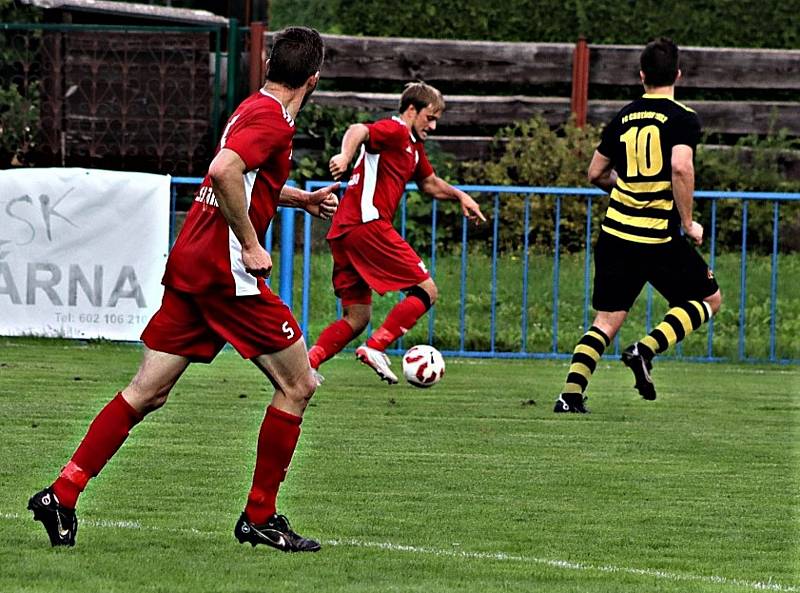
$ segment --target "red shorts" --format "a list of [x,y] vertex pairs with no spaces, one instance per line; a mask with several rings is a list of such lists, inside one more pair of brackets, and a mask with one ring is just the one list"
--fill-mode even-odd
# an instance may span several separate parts
[[227,341],[246,359],[283,350],[290,346],[303,336],[291,310],[267,287],[260,282],[261,294],[249,296],[219,296],[215,294],[188,294],[166,286],[161,307],[151,319],[142,334],[141,339],[150,349],[183,356],[194,362],[211,362]]
[[382,295],[387,292],[405,289],[427,280],[430,276],[422,260],[413,249],[390,224],[380,221],[364,224],[358,225],[345,234],[329,240],[334,263],[332,277],[335,294],[342,299],[342,305],[357,304],[369,304],[371,300],[371,289]]

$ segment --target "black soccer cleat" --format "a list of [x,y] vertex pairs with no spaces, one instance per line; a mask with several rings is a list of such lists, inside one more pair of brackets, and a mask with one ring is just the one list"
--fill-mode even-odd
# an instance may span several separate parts
[[633,344],[624,350],[621,356],[622,362],[633,371],[635,379],[635,387],[640,395],[646,400],[656,400],[656,392],[650,372],[653,368],[652,361],[640,353],[638,348],[638,344]]
[[591,412],[585,407],[586,398],[580,393],[562,393],[555,403],[554,409],[554,413],[577,413],[586,414]]
[[303,537],[291,530],[288,520],[284,515],[273,514],[264,524],[257,525],[249,521],[245,513],[242,513],[234,529],[234,534],[237,540],[241,543],[249,542],[253,547],[259,544],[264,544],[285,552],[315,552],[321,549],[321,544],[314,540]]
[[32,496],[28,502],[27,509],[33,512],[34,520],[41,522],[46,530],[52,546],[74,546],[78,525],[77,518],[74,510],[60,505],[50,486]]

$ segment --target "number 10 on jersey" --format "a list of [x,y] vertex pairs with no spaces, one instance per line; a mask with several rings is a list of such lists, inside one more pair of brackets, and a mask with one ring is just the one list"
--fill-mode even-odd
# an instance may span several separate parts
[[656,125],[649,125],[642,128],[633,127],[619,137],[625,145],[626,149],[627,177],[646,176],[653,176],[659,173],[663,166],[663,158],[661,149],[660,130]]

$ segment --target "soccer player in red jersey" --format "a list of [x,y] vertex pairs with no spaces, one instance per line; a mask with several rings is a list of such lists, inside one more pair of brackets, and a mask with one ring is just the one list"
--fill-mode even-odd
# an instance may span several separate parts
[[334,216],[327,238],[333,255],[333,284],[336,295],[342,300],[343,318],[334,322],[325,329],[309,352],[310,365],[315,369],[344,348],[353,338],[361,333],[370,321],[372,290],[382,295],[389,291],[402,290],[407,296],[391,310],[384,322],[356,351],[356,357],[375,371],[381,379],[393,384],[398,382],[385,353],[387,347],[412,327],[437,300],[437,288],[420,257],[393,227],[392,222],[406,184],[413,179],[422,191],[436,199],[459,201],[464,216],[472,220],[486,221],[478,205],[468,194],[451,186],[436,175],[426,156],[423,144],[430,132],[434,131],[445,106],[441,92],[422,82],[407,83],[400,100],[399,115],[372,123],[350,125],[343,138],[341,152],[331,158],[329,166],[334,179],[341,179],[360,147],[360,152],[339,209]]
[[74,545],[77,526],[75,503],[91,478],[96,476],[125,441],[131,429],[149,413],[163,406],[172,387],[191,362],[210,363],[227,341],[266,375],[276,389],[260,428],[252,486],[244,510],[233,531],[240,543],[264,544],[285,551],[318,551],[319,543],[293,532],[284,516],[276,513],[276,498],[297,444],[304,410],[316,387],[301,332],[289,308],[264,284],[273,266],[269,253],[260,244],[278,205],[301,208],[325,220],[337,209],[336,184],[312,193],[285,186],[290,172],[295,117],[317,84],[324,53],[323,41],[314,29],[291,27],[277,34],[268,60],[266,85],[239,105],[226,124],[217,151],[169,257],[163,281],[165,290],[161,307],[141,334],[145,347],[139,371],[128,385],[98,413],[81,443],[54,483],[29,499],[28,507],[43,524],[53,546]]

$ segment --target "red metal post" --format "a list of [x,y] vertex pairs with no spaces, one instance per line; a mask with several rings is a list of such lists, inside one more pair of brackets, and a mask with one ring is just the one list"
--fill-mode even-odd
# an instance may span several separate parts
[[586,38],[580,37],[576,44],[573,56],[572,91],[571,102],[571,111],[575,115],[576,123],[581,128],[586,124],[588,107],[589,63],[589,50]]
[[250,30],[249,81],[250,93],[255,92],[263,85],[265,72],[264,72],[266,56],[264,49],[266,26],[265,22],[253,22],[249,24]]

